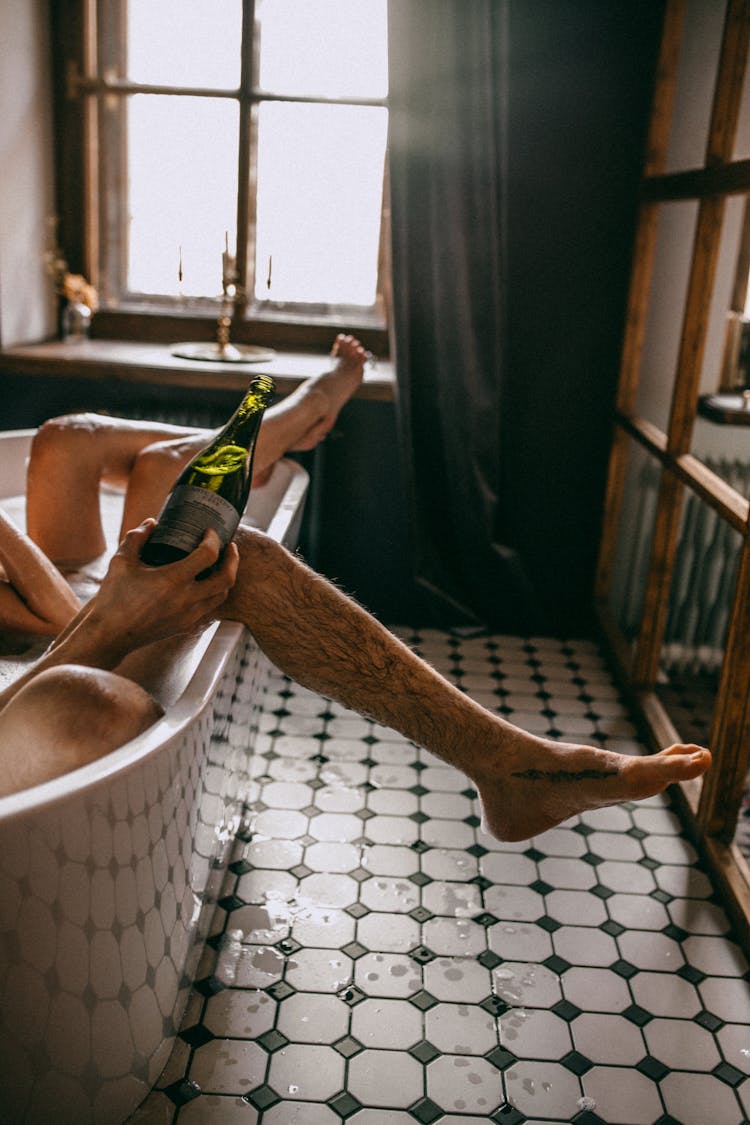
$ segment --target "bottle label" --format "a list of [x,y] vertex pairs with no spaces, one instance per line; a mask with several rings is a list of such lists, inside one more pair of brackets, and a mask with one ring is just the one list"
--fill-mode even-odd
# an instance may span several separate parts
[[148,542],[155,544],[165,544],[183,550],[188,553],[196,548],[207,529],[212,528],[216,531],[223,549],[231,539],[238,525],[240,516],[234,506],[222,497],[208,489],[187,485],[178,485],[174,489],[161,512],[158,523]]

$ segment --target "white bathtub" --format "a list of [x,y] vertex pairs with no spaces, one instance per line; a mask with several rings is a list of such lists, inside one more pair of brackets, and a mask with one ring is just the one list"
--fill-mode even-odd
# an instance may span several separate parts
[[[240,826],[259,706],[269,666],[246,630],[232,622],[209,628],[183,669],[178,699],[152,729],[101,760],[33,789],[0,799],[0,1120],[31,1125],[108,1125],[122,1122],[147,1095],[169,1056],[224,873],[230,844]],[[291,461],[278,463],[269,484],[252,492],[247,515],[275,538],[291,547],[296,543],[308,482],[306,471]],[[0,432],[0,503],[18,519],[25,485],[25,460],[33,431]]]

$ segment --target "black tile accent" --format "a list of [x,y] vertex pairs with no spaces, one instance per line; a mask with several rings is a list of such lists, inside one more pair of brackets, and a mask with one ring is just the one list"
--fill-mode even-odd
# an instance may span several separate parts
[[588,851],[581,856],[582,860],[591,866],[595,867],[605,862],[603,858],[595,853]]
[[229,913],[246,905],[245,901],[234,894],[232,894],[218,900],[218,905]]
[[409,1107],[410,1114],[422,1125],[430,1125],[443,1115],[443,1110],[427,1097],[424,1097]]
[[225,989],[226,985],[213,974],[207,977],[195,982],[193,986],[196,990],[206,997],[210,997]]
[[551,1011],[559,1017],[570,1023],[581,1014],[582,1010],[568,1000],[560,1000],[551,1007]]
[[352,1036],[348,1035],[332,1044],[336,1051],[346,1058],[352,1057],[365,1049],[363,1045]]
[[704,1009],[693,1020],[707,1030],[713,1033],[723,1026],[724,1021],[709,1011]]
[[428,948],[426,946],[420,945],[408,951],[408,955],[414,960],[423,965],[428,963],[435,959],[436,955]]
[[197,1048],[212,1040],[215,1036],[202,1024],[199,1023],[187,1028],[179,1033],[179,1037],[192,1047]]
[[543,880],[539,879],[529,884],[530,889],[541,895],[546,895],[551,893],[555,888]]
[[518,1061],[516,1056],[503,1047],[498,1046],[486,1053],[484,1057],[497,1069],[502,1071],[513,1065]]
[[439,1056],[442,1053],[437,1049],[428,1040],[423,1040],[408,1049],[408,1053],[418,1061],[424,1064],[428,1063]]
[[590,892],[601,900],[603,901],[611,897],[615,892],[609,888],[602,884],[596,884],[591,890]]
[[706,974],[692,966],[686,964],[676,970],[677,974],[689,982],[697,985],[706,979]]
[[639,865],[649,870],[655,870],[661,866],[659,862],[649,857],[644,857],[636,861]]
[[485,911],[473,917],[473,921],[486,928],[499,922],[499,919],[491,913]]
[[620,976],[628,980],[639,971],[636,966],[624,959],[619,959],[610,966],[611,970]]
[[480,858],[488,854],[488,849],[478,844],[476,844],[464,850],[469,854],[476,858]]
[[540,928],[545,930],[550,933],[557,931],[563,925],[548,915],[545,915],[537,919],[536,923]]
[[523,855],[535,862],[538,862],[546,858],[546,854],[533,847],[531,847],[524,851]]
[[473,788],[470,787],[460,792],[462,795],[471,800],[477,799],[478,795],[477,791]]
[[673,901],[675,896],[672,895],[667,892],[660,889],[657,889],[650,892],[649,896],[665,905]]
[[258,1037],[257,1041],[267,1052],[272,1053],[288,1045],[290,1041],[288,1038],[276,1029],[271,1029]]
[[471,827],[476,828],[480,827],[481,823],[481,819],[473,815],[463,818],[462,822]]
[[252,870],[253,866],[248,860],[243,858],[229,864],[229,870],[233,873],[239,876],[243,875],[249,871]]
[[484,891],[488,889],[493,885],[492,881],[481,875],[477,875],[468,881],[472,884],[477,886],[480,890]]
[[509,1009],[510,1005],[497,996],[492,995],[487,997],[479,1003],[479,1006],[492,1015],[496,1017],[500,1016]]
[[660,1081],[670,1072],[670,1068],[653,1056],[646,1056],[636,1065],[636,1069],[642,1074],[656,1082]]
[[408,1002],[424,1012],[438,1004],[439,1002],[435,997],[426,990],[422,989],[408,998]]
[[430,876],[422,872],[417,872],[407,878],[413,883],[418,886],[423,886],[433,882],[433,878]]
[[245,1101],[259,1109],[263,1110],[272,1106],[281,1100],[278,1094],[270,1087],[265,1083],[242,1097]]
[[265,989],[266,993],[278,1002],[280,1002],[292,995],[297,991],[285,981],[281,980],[273,983]]
[[368,952],[366,948],[357,941],[352,941],[341,948],[341,951],[354,960],[356,960]]
[[416,840],[410,845],[411,849],[421,854],[429,850],[431,850],[431,846],[427,844],[420,840]]
[[291,937],[287,937],[277,942],[275,948],[285,955],[288,956],[296,952],[302,948],[301,944]]
[[727,1062],[723,1061],[713,1069],[712,1073],[719,1079],[732,1087],[736,1087],[745,1079],[746,1075],[741,1071]]
[[608,919],[607,921],[601,924],[598,928],[602,931],[613,937],[617,937],[625,932],[625,927],[615,921]]
[[312,869],[308,868],[303,862],[290,869],[289,868],[290,873],[300,880],[314,873]]
[[337,993],[337,997],[352,1007],[366,999],[365,994],[355,985],[349,985]]
[[632,1004],[621,1013],[626,1019],[640,1027],[644,1026],[653,1019],[653,1015],[645,1009],[636,1004]]
[[167,1095],[174,1104],[179,1107],[191,1101],[200,1096],[201,1092],[200,1088],[193,1082],[188,1079],[182,1079],[164,1088],[162,1092]]
[[433,918],[434,914],[426,908],[420,905],[408,912],[411,918],[421,924]]
[[574,1049],[560,1060],[562,1065],[567,1069],[578,1076],[585,1074],[594,1064],[587,1058]]
[[355,1114],[357,1110],[362,1108],[362,1102],[357,1100],[349,1093],[344,1089],[340,1093],[336,1093],[335,1097],[329,1098],[326,1104],[329,1109],[333,1109],[334,1113],[343,1118],[350,1117]]
[[663,928],[662,932],[667,936],[680,943],[684,941],[689,936],[689,932],[673,924],[669,924]]
[[490,950],[486,950],[477,956],[477,961],[485,968],[492,970],[500,964],[502,963],[502,958]]
[[558,975],[562,975],[571,967],[571,963],[555,954],[552,954],[541,963],[548,968],[554,973]]
[[345,912],[356,919],[358,919],[370,913],[370,909],[359,902],[356,902],[344,908]]
[[528,1119],[515,1107],[509,1104],[506,1104],[490,1115],[489,1120],[496,1123],[496,1125],[523,1125]]

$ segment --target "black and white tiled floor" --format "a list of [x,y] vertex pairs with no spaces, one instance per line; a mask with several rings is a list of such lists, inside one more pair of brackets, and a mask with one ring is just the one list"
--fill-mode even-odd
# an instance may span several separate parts
[[[133,1125],[448,1125],[573,1122],[588,1125],[738,1125],[750,1119],[750,970],[706,875],[666,797],[584,815],[525,844],[500,845],[480,832],[476,797],[463,776],[400,737],[274,675],[267,695],[246,828],[238,842],[173,1057],[155,1090],[132,1119]],[[525,728],[639,753],[638,738],[594,644],[397,630],[433,664],[479,700]]]

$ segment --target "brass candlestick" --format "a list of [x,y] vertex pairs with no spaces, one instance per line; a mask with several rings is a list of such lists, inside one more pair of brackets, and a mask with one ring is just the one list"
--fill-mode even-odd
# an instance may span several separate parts
[[222,254],[222,302],[220,314],[217,321],[216,338],[215,343],[183,343],[176,345],[172,350],[172,354],[180,358],[202,361],[225,363],[255,363],[267,361],[276,356],[275,350],[255,345],[235,345],[230,342],[232,303],[237,291],[237,279],[236,260],[234,255],[230,255],[228,247],[228,234],[225,233],[225,248]]

